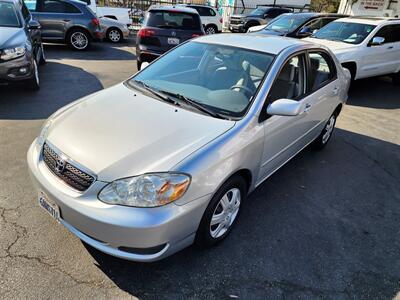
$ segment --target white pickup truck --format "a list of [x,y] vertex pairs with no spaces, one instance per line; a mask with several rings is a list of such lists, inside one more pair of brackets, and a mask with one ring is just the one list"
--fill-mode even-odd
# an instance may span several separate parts
[[95,12],[98,17],[106,17],[117,20],[120,22],[129,26],[132,24],[132,20],[130,17],[129,13],[131,9],[129,8],[111,7],[107,7],[97,6],[96,0],[81,0],[84,2],[91,8],[93,12]]

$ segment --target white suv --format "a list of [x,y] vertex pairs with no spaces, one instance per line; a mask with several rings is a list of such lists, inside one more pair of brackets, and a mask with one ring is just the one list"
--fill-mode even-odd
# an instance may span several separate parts
[[222,24],[223,20],[222,17],[216,9],[212,7],[204,5],[190,4],[186,5],[182,5],[196,10],[199,14],[206,33],[207,34],[213,34],[218,33],[222,31]]
[[343,67],[349,69],[354,80],[364,78],[382,75],[393,75],[394,80],[397,84],[400,80],[400,18],[359,17],[361,16],[339,19],[330,23],[321,29],[307,40],[324,45],[331,49],[340,61]]

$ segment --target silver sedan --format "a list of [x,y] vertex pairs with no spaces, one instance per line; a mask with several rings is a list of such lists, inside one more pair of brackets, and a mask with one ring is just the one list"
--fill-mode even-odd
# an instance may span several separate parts
[[99,18],[100,24],[100,26],[102,30],[105,34],[105,38],[109,41],[113,43],[118,43],[129,37],[129,33],[130,33],[128,28],[127,25],[120,22],[111,18],[105,17],[101,17]]
[[30,173],[38,193],[38,200],[41,207],[79,238],[101,251],[121,258],[138,261],[155,261],[172,254],[194,242],[203,247],[214,245],[228,236],[249,193],[309,144],[316,149],[324,149],[332,135],[336,120],[347,98],[350,74],[326,48],[299,40],[268,36],[223,34],[200,37],[185,43],[164,55],[124,82],[74,102],[54,113],[45,123],[38,137],[32,144],[27,155]]

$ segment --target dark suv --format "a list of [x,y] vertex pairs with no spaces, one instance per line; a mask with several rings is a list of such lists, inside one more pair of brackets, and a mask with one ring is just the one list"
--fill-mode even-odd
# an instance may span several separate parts
[[98,18],[84,2],[71,0],[24,0],[35,19],[39,21],[42,27],[42,37],[44,41],[66,43],[76,50],[84,50],[88,48],[92,40],[101,40],[103,35]]
[[247,15],[245,14],[235,14],[230,17],[230,21],[229,28],[231,32],[246,32],[251,27],[266,24],[273,19],[282,14],[292,12],[293,10],[289,8],[279,7],[265,7],[262,6],[258,7]]
[[205,34],[200,17],[196,10],[189,8],[178,6],[153,6],[147,11],[142,28],[138,31],[136,44],[137,66],[139,71],[143,62],[150,62],[177,45],[192,38]]
[[27,8],[21,0],[0,0],[0,83],[24,82],[30,89],[38,90],[40,86],[38,65],[45,63],[44,53],[41,41],[40,29],[40,25],[37,21],[33,20]]

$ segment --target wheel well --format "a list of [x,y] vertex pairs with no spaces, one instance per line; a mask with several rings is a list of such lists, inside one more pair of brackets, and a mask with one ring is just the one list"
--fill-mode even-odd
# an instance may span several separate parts
[[208,25],[207,23],[206,28],[208,27],[212,27],[217,30],[218,29],[216,25],[211,23],[209,24]]
[[260,23],[254,20],[250,20],[252,21],[248,21],[245,25],[244,28],[248,29],[253,26],[257,26],[261,24]]
[[252,175],[250,170],[246,169],[243,169],[239,170],[233,174],[232,175],[231,177],[238,175],[245,179],[245,183],[246,181],[247,191],[248,191],[251,185],[252,181]]
[[120,32],[121,33],[123,32],[117,27],[109,27],[107,30],[106,34],[108,35],[109,32],[114,29]]
[[336,115],[337,117],[340,113],[342,109],[342,105],[343,106],[341,102],[336,108],[334,112],[336,113]]
[[72,31],[76,30],[80,30],[86,32],[88,35],[89,39],[89,41],[92,37],[89,31],[85,28],[77,26],[76,26],[69,28],[66,33],[65,37],[66,41]]
[[118,20],[116,16],[112,15],[104,15],[104,17],[111,19]]
[[342,66],[343,67],[349,70],[350,71],[352,80],[354,80],[356,75],[357,70],[357,66],[355,62],[346,62],[341,64]]

